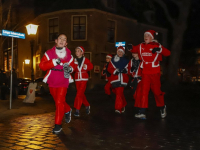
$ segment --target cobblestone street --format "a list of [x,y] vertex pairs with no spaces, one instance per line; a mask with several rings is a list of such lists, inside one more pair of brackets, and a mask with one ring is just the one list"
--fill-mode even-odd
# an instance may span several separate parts
[[[22,101],[24,97],[19,95],[19,99],[13,101],[13,109],[8,110],[9,100],[1,101],[0,114],[0,150],[15,150],[19,149],[30,150],[34,149],[51,150],[78,150],[82,149],[87,150],[122,150],[134,149],[138,150],[142,149],[153,150],[157,149],[168,150],[196,150],[200,149],[199,144],[200,140],[199,123],[200,125],[199,114],[199,101],[200,95],[198,91],[199,88],[185,86],[182,88],[172,88],[171,90],[167,90],[165,95],[168,115],[166,119],[161,119],[159,109],[155,107],[155,102],[152,94],[149,95],[149,108],[147,112],[147,120],[139,120],[134,118],[134,113],[132,96],[130,90],[125,91],[127,102],[126,112],[122,115],[114,113],[114,94],[111,99],[105,95],[103,91],[92,91],[86,92],[86,96],[91,105],[91,115],[86,115],[84,106],[81,108],[80,117],[76,119],[72,114],[72,119],[69,124],[63,123],[63,130],[60,134],[56,135],[51,132],[54,125],[54,114],[55,108],[53,100],[50,95],[43,97],[37,97],[34,104],[24,104]],[[73,101],[75,96],[75,92],[69,92],[67,96],[67,101],[73,109]]]

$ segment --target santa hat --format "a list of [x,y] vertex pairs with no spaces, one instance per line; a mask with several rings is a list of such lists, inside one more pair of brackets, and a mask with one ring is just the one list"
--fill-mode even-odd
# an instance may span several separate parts
[[84,54],[85,50],[82,46],[78,46],[77,48],[76,46],[76,49],[80,49]]
[[123,46],[119,46],[118,48],[117,46],[117,51],[119,51],[119,50],[123,52],[124,54],[125,52],[125,50]]
[[111,54],[107,54],[106,57],[112,58],[112,55]]
[[149,34],[152,38],[153,40],[154,38],[155,33],[157,36],[158,34],[159,33],[153,30],[148,30],[143,34]]

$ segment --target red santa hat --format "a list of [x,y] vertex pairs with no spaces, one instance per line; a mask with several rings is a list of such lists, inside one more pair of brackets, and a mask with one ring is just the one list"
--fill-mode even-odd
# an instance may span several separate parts
[[76,49],[80,49],[84,54],[85,50],[82,46],[78,46],[77,48],[76,46]]
[[119,46],[118,48],[117,46],[117,51],[119,51],[119,50],[123,52],[124,54],[125,52],[125,50],[123,46]]
[[107,54],[106,57],[112,58],[112,55],[111,54]]
[[155,33],[157,36],[158,34],[159,33],[153,30],[148,30],[143,34],[149,34],[152,38],[153,40],[154,38]]

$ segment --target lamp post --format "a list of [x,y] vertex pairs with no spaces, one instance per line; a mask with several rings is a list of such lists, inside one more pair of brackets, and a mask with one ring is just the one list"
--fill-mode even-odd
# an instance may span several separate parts
[[[30,41],[31,51],[31,78],[32,82],[34,79],[34,75],[33,62],[33,52],[34,44],[34,40],[32,37]],[[28,35],[36,35],[38,26],[39,25],[29,24],[27,25],[26,26],[26,27]]]

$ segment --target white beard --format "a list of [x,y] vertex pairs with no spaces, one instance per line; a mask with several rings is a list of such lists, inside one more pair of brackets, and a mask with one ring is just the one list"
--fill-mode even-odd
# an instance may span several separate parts
[[61,50],[56,49],[56,53],[59,58],[64,58],[66,55],[66,50],[64,46]]

